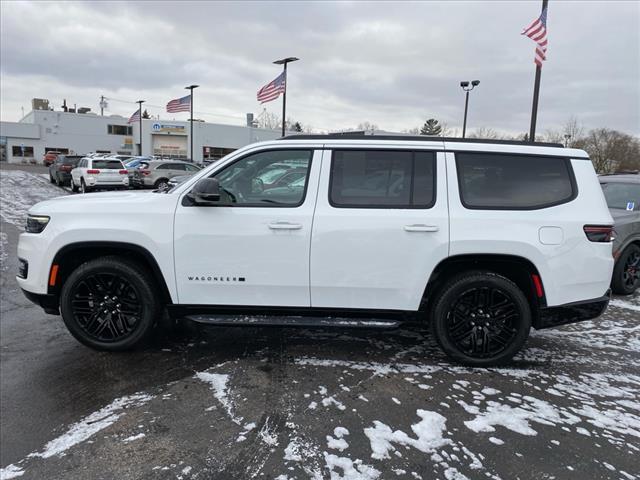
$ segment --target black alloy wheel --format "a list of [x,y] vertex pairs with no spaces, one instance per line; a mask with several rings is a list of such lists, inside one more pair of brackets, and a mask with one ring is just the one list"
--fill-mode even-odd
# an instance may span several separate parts
[[123,350],[132,348],[145,338],[155,324],[158,308],[152,289],[153,281],[143,267],[112,257],[104,257],[86,263],[77,268],[66,281],[61,292],[61,312],[64,320],[71,333],[81,342],[93,348],[104,350]]
[[639,245],[631,244],[623,251],[615,265],[613,274],[612,287],[614,293],[624,295],[629,295],[634,293],[640,286],[640,249]]
[[470,272],[454,278],[446,284],[434,308],[434,332],[441,347],[452,358],[464,364],[474,366],[487,366],[503,364],[512,358],[520,349],[528,336],[531,325],[531,316],[529,304],[525,296],[515,284],[506,278],[489,272]]

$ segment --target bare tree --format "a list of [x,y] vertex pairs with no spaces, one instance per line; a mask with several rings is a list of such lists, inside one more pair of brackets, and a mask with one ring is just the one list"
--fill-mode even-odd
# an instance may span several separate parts
[[374,132],[374,131],[379,129],[378,125],[375,124],[368,121],[366,121],[358,124],[356,130],[361,130],[370,132]]
[[500,139],[504,137],[502,135],[494,129],[487,127],[480,127],[472,132],[469,136],[469,138],[488,139]]
[[611,173],[621,170],[640,170],[640,141],[636,138],[624,133],[614,130],[605,128],[593,129],[583,138],[576,141],[574,146],[583,149],[588,152],[595,169],[599,173]]

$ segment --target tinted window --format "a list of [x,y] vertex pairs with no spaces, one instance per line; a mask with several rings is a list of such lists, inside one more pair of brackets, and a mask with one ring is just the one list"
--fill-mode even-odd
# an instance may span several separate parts
[[330,202],[334,206],[340,207],[419,208],[428,208],[433,205],[435,197],[435,154],[430,152],[394,151],[384,151],[338,150],[333,152],[331,171]]
[[609,208],[629,210],[640,210],[640,184],[622,183],[603,183],[602,186],[605,197]]
[[184,166],[186,171],[193,172],[201,170],[197,167],[198,166],[187,164],[185,165]]
[[[282,150],[278,151],[266,151],[249,155],[235,162],[213,176],[218,179],[222,191],[223,199],[226,203],[248,206],[297,206],[303,203],[306,189],[306,185],[312,156],[312,150]],[[299,184],[275,188],[264,179],[270,178],[270,172],[277,170],[285,171],[294,167],[303,171],[304,175]]]
[[501,154],[469,153],[457,153],[456,161],[461,198],[464,205],[469,208],[500,209],[534,209],[570,201],[574,196],[573,179],[569,160],[551,157]]
[[96,169],[123,169],[123,167],[120,161],[116,160],[93,160],[93,164],[92,167]]

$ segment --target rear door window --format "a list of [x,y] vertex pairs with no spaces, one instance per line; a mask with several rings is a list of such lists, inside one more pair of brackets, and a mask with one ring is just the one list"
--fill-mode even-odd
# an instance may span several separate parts
[[394,151],[386,150],[335,150],[332,156],[330,190],[330,202],[332,206],[342,208],[430,208],[435,203],[435,152],[418,152],[403,150]]
[[542,156],[486,153],[456,153],[456,162],[461,200],[464,206],[471,209],[501,209],[522,210],[543,208],[567,202],[576,197],[577,189],[569,159]]
[[606,201],[609,208],[632,211],[636,211],[640,210],[640,183],[633,184],[631,183],[624,183],[613,182],[609,183],[603,183],[602,186]]

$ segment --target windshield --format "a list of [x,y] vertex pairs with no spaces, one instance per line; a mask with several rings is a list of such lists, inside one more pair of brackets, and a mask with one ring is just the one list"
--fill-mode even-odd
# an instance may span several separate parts
[[636,211],[640,210],[640,184],[624,183],[604,183],[602,186],[606,201],[609,208],[626,210],[631,211]]

